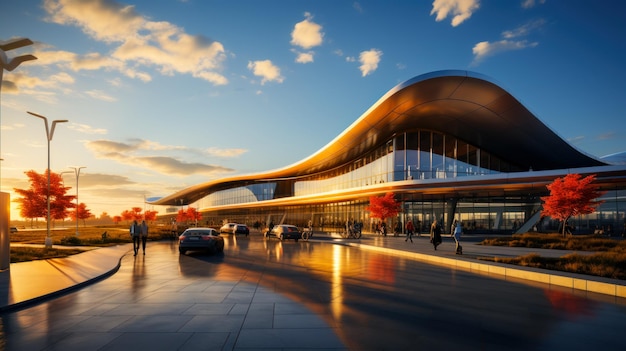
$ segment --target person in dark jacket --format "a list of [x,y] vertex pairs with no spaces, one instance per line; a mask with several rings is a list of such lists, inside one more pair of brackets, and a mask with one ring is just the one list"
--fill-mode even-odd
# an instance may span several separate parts
[[434,220],[431,226],[430,233],[430,242],[433,244],[434,250],[437,250],[437,246],[442,243],[441,231],[441,227],[438,223],[437,220]]
[[148,237],[148,227],[145,221],[145,220],[140,224],[141,239],[143,254],[145,255],[147,239]]
[[136,256],[138,252],[140,246],[141,234],[141,228],[138,223],[137,220],[134,220],[130,228],[130,234],[132,238],[133,242],[134,257],[135,256]]

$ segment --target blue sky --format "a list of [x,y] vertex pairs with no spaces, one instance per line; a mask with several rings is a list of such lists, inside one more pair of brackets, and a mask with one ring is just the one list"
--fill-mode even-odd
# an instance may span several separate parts
[[[0,41],[26,36],[36,44],[5,53],[10,57],[31,53],[39,58],[4,72],[1,101],[1,188],[14,199],[13,188],[28,188],[25,170],[45,171],[47,164],[46,135],[42,120],[25,113],[30,111],[46,116],[49,120],[68,119],[67,123],[58,124],[51,145],[51,169],[55,172],[72,171],[69,166],[84,166],[79,179],[79,199],[96,215],[106,212],[113,216],[133,206],[142,207],[144,197],[163,196],[205,181],[231,175],[253,173],[284,167],[307,157],[331,141],[394,86],[419,75],[437,70],[458,69],[483,73],[512,94],[549,127],[584,153],[599,157],[626,150],[626,1],[543,0],[315,1],[248,0],[244,1],[175,0],[116,1],[100,0],[21,0],[4,4],[0,16]],[[75,187],[74,173],[63,174],[67,186]]]

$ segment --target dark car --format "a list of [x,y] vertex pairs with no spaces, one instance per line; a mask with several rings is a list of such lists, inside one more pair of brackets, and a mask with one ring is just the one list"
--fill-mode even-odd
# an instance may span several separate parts
[[244,224],[236,224],[233,229],[233,233],[236,234],[242,234],[246,236],[248,236],[250,232],[248,226]]
[[276,237],[281,240],[289,239],[293,239],[297,242],[302,236],[300,231],[297,226],[291,225],[282,224],[274,226],[271,230],[265,232],[264,236],[268,239],[272,236]]
[[16,233],[18,232],[18,228],[13,226],[14,227],[10,227],[10,233]]
[[179,250],[180,254],[184,254],[188,251],[193,250],[199,250],[206,251],[213,254],[224,251],[224,238],[220,236],[217,230],[212,228],[195,227],[186,229],[179,237]]

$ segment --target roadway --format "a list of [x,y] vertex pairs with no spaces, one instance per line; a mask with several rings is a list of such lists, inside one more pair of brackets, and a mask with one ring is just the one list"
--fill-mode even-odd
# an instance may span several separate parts
[[[538,350],[598,348],[620,349],[624,346],[621,332],[626,315],[626,299],[546,284],[474,272],[425,262],[389,251],[375,251],[326,240],[305,242],[269,240],[253,235],[247,238],[227,236],[224,255],[178,254],[175,242],[150,242],[146,255],[123,254],[115,273],[97,281],[0,314],[2,328],[0,340],[6,350],[128,350],[132,349],[169,350],[268,350],[291,349],[334,350],[501,350]],[[430,250],[427,237],[417,238],[412,245],[401,238],[366,237],[358,244],[425,252]],[[439,256],[455,258],[452,242],[445,241],[437,252]],[[467,242],[465,252],[475,249]]]

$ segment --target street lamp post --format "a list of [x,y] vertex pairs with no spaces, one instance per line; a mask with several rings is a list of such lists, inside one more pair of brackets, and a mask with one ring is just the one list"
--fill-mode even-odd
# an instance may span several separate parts
[[[10,242],[9,233],[10,211],[10,193],[0,192],[0,270],[10,270]],[[34,44],[29,38],[16,38],[8,41],[0,41],[0,93],[1,91],[3,74],[5,70],[12,71],[18,67],[22,63],[26,61],[34,60],[37,58],[32,55],[23,55],[11,58],[5,52]],[[0,183],[2,178],[0,175]]]
[[76,178],[76,207],[75,211],[76,225],[76,236],[79,236],[78,225],[78,210],[79,206],[78,195],[78,182],[81,168],[82,169],[87,167],[82,166],[80,167],[68,167],[74,169],[75,174]]
[[52,247],[52,240],[50,230],[50,143],[53,137],[56,125],[58,123],[68,122],[68,120],[53,120],[50,129],[48,123],[48,119],[41,115],[31,112],[27,111],[27,113],[44,120],[45,127],[47,139],[47,197],[47,235],[45,239],[45,247],[48,248]]

